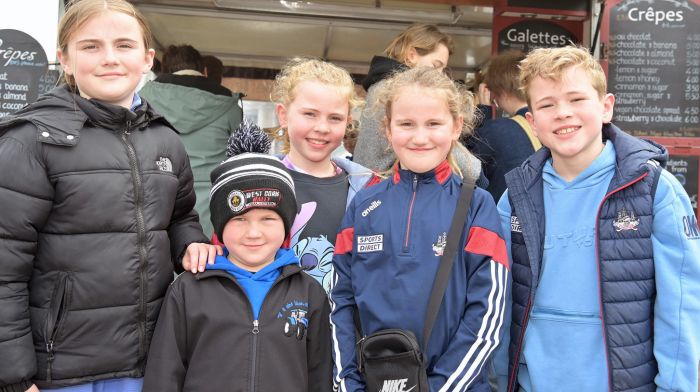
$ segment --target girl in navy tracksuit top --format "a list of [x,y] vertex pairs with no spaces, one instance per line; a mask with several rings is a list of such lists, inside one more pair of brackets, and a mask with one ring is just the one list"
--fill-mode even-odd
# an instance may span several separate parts
[[[338,235],[333,263],[335,272],[331,293],[331,323],[334,348],[334,382],[340,391],[365,391],[364,381],[357,369],[355,346],[356,340],[352,313],[357,306],[363,335],[390,328],[400,328],[412,331],[423,348],[422,331],[431,290],[460,192],[461,178],[451,164],[451,151],[473,114],[470,95],[462,93],[448,77],[436,70],[425,68],[415,68],[399,74],[388,80],[379,103],[386,108],[386,134],[398,158],[391,177],[376,185],[359,192],[348,208]],[[431,391],[488,390],[486,365],[500,339],[504,302],[509,280],[507,253],[500,229],[494,201],[486,191],[477,188],[474,193],[456,261],[430,340],[429,351],[426,355],[428,377]]]

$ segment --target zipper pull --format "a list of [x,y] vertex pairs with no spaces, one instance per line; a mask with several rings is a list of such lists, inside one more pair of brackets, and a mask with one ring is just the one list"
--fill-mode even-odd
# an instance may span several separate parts
[[129,135],[131,130],[131,121],[127,121],[125,125],[125,128],[124,133],[127,135]]
[[54,340],[49,340],[46,344],[46,350],[48,354],[47,359],[47,381],[50,382],[52,381],[52,362],[54,358],[53,348],[54,344]]
[[254,320],[253,323],[253,328],[252,333],[254,334],[258,334],[260,332],[259,327],[259,322],[258,320]]
[[417,175],[414,175],[413,178],[413,190],[415,193],[417,186],[418,180]]

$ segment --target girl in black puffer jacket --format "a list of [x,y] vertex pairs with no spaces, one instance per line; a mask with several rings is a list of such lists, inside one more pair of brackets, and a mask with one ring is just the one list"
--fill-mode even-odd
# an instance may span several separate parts
[[32,391],[119,379],[126,387],[138,386],[144,370],[149,343],[164,293],[186,248],[206,255],[217,251],[206,242],[193,207],[195,202],[190,166],[183,146],[175,130],[134,93],[142,74],[150,69],[154,55],[144,19],[124,0],[82,0],[68,9],[59,26],[59,57],[69,85],[54,89],[36,102],[0,122],[0,238],[0,391]]

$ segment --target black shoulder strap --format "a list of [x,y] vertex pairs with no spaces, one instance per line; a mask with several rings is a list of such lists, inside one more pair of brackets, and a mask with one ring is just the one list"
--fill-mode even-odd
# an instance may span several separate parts
[[468,217],[468,212],[475,186],[474,179],[469,178],[465,178],[462,185],[460,195],[446,241],[446,247],[441,258],[440,263],[432,289],[428,305],[423,335],[423,353],[427,355],[428,342],[443,299],[446,288],[448,283],[456,253],[461,244],[460,238],[463,230],[464,225]]

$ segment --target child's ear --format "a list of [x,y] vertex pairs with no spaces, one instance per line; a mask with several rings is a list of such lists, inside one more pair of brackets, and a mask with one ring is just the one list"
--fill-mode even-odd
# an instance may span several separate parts
[[383,121],[385,136],[389,141],[391,140],[391,136],[390,123],[389,119],[385,116],[384,116],[382,121]]
[[280,128],[286,128],[288,123],[287,118],[287,111],[286,107],[282,104],[276,104],[275,107],[275,111],[279,124]]
[[602,98],[603,110],[603,123],[606,124],[612,122],[613,111],[615,99],[613,94],[608,93]]
[[405,62],[409,67],[413,67],[416,63],[418,56],[419,56],[417,50],[413,47],[411,47],[408,52]]
[[73,73],[72,68],[68,59],[68,57],[61,49],[57,49],[57,57],[65,74],[70,75],[74,74]]
[[145,58],[145,64],[143,72],[145,74],[149,72],[152,69],[153,65],[153,60],[155,56],[155,50],[153,49],[149,49],[146,51]]
[[538,133],[538,132],[534,124],[534,117],[531,111],[528,111],[525,113],[525,117],[530,125],[532,129],[535,136],[539,136]]
[[454,127],[453,131],[452,138],[453,141],[457,141],[460,139],[463,129],[464,122],[464,118],[461,114],[455,119],[454,123]]

